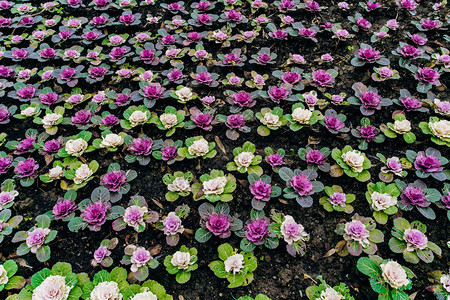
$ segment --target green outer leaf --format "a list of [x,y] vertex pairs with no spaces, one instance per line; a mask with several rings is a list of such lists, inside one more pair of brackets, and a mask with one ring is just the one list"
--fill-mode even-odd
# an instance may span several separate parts
[[226,242],[218,247],[219,258],[224,261],[230,256],[231,256],[234,254],[234,250],[232,246]]
[[176,274],[176,281],[181,284],[185,283],[190,280],[191,274],[191,273],[187,271],[183,270]]
[[365,257],[361,257],[363,258],[359,258],[357,262],[357,269],[362,273],[370,277],[376,276],[380,273],[380,269],[378,265],[369,258]]

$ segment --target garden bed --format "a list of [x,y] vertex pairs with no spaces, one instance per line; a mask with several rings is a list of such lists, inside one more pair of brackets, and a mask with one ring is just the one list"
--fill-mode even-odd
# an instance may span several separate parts
[[[127,245],[138,245],[149,249],[160,265],[147,276],[164,286],[168,294],[184,299],[232,299],[261,293],[273,299],[303,299],[308,287],[317,283],[319,274],[331,287],[344,282],[354,299],[376,299],[377,295],[371,288],[368,277],[361,274],[356,267],[358,259],[368,254],[342,256],[338,243],[344,238],[335,232],[337,224],[350,222],[354,214],[373,218],[373,209],[366,199],[367,184],[380,182],[379,174],[385,165],[378,156],[408,158],[407,150],[419,152],[432,147],[439,150],[444,162],[449,156],[449,139],[431,135],[424,129],[430,117],[448,120],[449,109],[440,110],[435,100],[448,101],[448,63],[442,64],[437,56],[450,41],[443,28],[448,26],[448,11],[444,6],[435,10],[432,3],[420,2],[414,14],[390,1],[371,11],[354,1],[349,1],[350,9],[343,9],[333,1],[320,1],[321,11],[312,12],[296,3],[296,10],[280,11],[276,2],[253,12],[248,2],[226,8],[222,1],[207,13],[219,16],[233,7],[250,21],[239,23],[214,20],[211,26],[181,26],[174,30],[166,27],[168,33],[178,35],[173,48],[184,49],[179,58],[166,58],[165,50],[172,47],[161,45],[165,23],[177,15],[193,23],[191,1],[184,3],[185,12],[172,13],[162,0],[145,6],[143,2],[130,9],[139,23],[126,26],[118,20],[126,9],[109,5],[104,11],[92,6],[72,7],[63,0],[55,8],[41,11],[41,2],[29,4],[38,8],[30,13],[35,18],[86,18],[85,23],[72,31],[77,36],[95,28],[88,23],[95,17],[105,13],[115,22],[96,29],[105,36],[91,43],[80,37],[61,41],[57,39],[63,22],[51,27],[4,26],[1,30],[6,52],[0,64],[38,70],[24,84],[37,84],[38,93],[53,92],[66,100],[75,87],[83,94],[98,95],[99,91],[107,91],[105,103],[93,105],[95,97],[75,105],[63,101],[46,105],[36,96],[31,102],[13,93],[21,86],[8,86],[0,104],[18,108],[0,128],[7,135],[1,150],[14,157],[33,158],[40,166],[32,176],[21,178],[12,166],[1,176],[1,180],[13,179],[19,193],[10,209],[14,215],[23,215],[23,221],[1,244],[2,261],[13,258],[19,266],[17,274],[27,279],[40,270],[60,262],[70,262],[74,273],[87,273],[90,278],[103,267],[90,265],[102,240],[117,238],[118,242],[111,254],[114,264],[104,270],[122,266],[131,274],[130,267],[120,263]],[[200,182],[200,176],[214,169],[234,176],[236,184],[229,206],[244,224],[250,219],[253,198],[247,172],[242,173],[232,167],[236,154],[233,150],[247,142],[254,144],[257,155],[262,155],[261,170],[272,178],[272,185],[286,189],[285,169],[272,168],[266,160],[266,147],[284,150],[284,168],[306,170],[309,164],[297,154],[300,148],[330,149],[326,161],[332,165],[331,170],[318,170],[317,180],[325,186],[340,185],[345,193],[355,195],[352,213],[326,211],[318,200],[327,194],[319,188],[312,196],[312,207],[301,207],[295,199],[283,197],[284,191],[267,202],[262,210],[268,218],[277,212],[294,217],[309,235],[304,254],[293,257],[286,250],[286,243],[280,234],[277,249],[258,246],[253,250],[258,266],[249,285],[227,289],[227,280],[216,277],[208,265],[218,259],[218,247],[225,242],[239,249],[242,238],[233,233],[226,240],[215,236],[200,244],[195,237],[200,225],[199,205],[210,202],[200,192],[194,201],[192,192],[173,201],[166,200],[168,189],[162,176],[179,171],[193,173],[194,182]],[[58,200],[69,190],[77,189],[76,203],[91,197],[91,192],[103,184],[102,177],[113,163],[119,164],[121,170],[136,172],[128,191],[115,204],[126,208],[131,197],[137,194],[144,197],[150,210],[158,213],[161,220],[183,203],[190,208],[190,213],[182,221],[185,229],[176,246],[169,246],[161,224],[150,223],[141,234],[129,226],[116,232],[110,219],[95,232],[87,228],[75,231],[63,220],[52,220],[50,228],[58,231],[56,238],[50,242],[51,258],[42,263],[31,253],[19,257],[16,251],[19,244],[11,242],[16,232],[33,228],[37,216],[44,214],[54,217],[51,212]],[[384,236],[375,253],[385,259],[392,259],[413,271],[412,288],[406,292],[418,299],[430,299],[430,272],[438,270],[448,274],[448,206],[444,210],[433,201],[434,220],[427,218],[416,209],[400,209],[383,224],[375,223]],[[409,263],[389,246],[394,219],[401,217],[426,224],[428,238],[443,250],[432,262]],[[85,184],[74,184],[74,170],[55,180],[47,176],[55,161],[60,161],[66,171],[72,167],[63,160],[69,153],[48,154],[42,150],[44,142],[58,137],[65,138],[73,137],[84,131],[93,133],[87,151],[77,158],[81,164],[96,161],[99,167]],[[184,157],[170,164],[149,154],[150,163],[142,165],[130,157],[130,141],[144,134],[153,139],[155,146],[158,139],[188,142],[187,138],[203,136],[217,153],[208,153],[209,158],[196,157],[186,149],[177,151]],[[354,132],[365,116],[384,138],[370,142],[362,151],[371,163],[362,181],[348,176],[349,165],[335,160],[335,150],[343,150],[347,145],[357,150],[363,139]],[[305,109],[312,90],[317,91],[318,102],[309,108],[320,112],[317,119],[323,119],[329,109],[346,116],[346,131],[325,126],[322,120],[292,130],[292,106],[300,102]],[[357,82],[375,88],[382,98],[400,99],[402,90],[408,90],[428,110],[418,111],[410,110],[390,100],[373,112],[362,109],[357,97],[360,86],[353,86]],[[189,283],[180,284],[165,270],[164,259],[179,250],[181,245],[198,250],[198,269],[193,271]],[[107,38],[118,34],[130,41],[139,32],[150,32],[158,59],[148,65],[139,59],[139,49],[153,47],[124,42],[130,55],[116,61],[106,56],[115,46]],[[62,60],[14,59],[9,51],[32,44],[35,55],[44,45],[63,50],[79,46],[81,58]],[[399,79],[373,80],[374,67],[381,67],[385,62],[365,63],[357,54],[363,43],[370,45],[391,61],[387,65],[398,72]],[[417,173],[413,161],[402,164],[408,176],[394,178],[409,184],[419,179],[443,195],[448,172],[443,172],[444,179]],[[247,122],[250,132],[240,132],[236,141],[228,138],[233,135],[218,115],[228,115],[249,109],[255,114]],[[282,87],[283,80],[278,77],[292,68],[301,68],[303,79],[294,85],[283,85],[294,99],[277,101],[270,93],[272,86]],[[84,65],[78,84],[66,84],[57,71],[54,79],[42,80],[42,70]],[[146,83],[137,67],[157,74],[154,80],[173,94],[152,102],[145,92]],[[213,57],[200,62],[192,59],[197,43],[183,43],[183,34],[192,31],[204,32],[203,46]],[[289,115],[281,127],[264,125],[256,114],[266,107],[281,107],[284,115]],[[85,56],[96,46],[102,46],[103,63],[111,72],[96,79],[86,73],[95,66]],[[58,126],[56,135],[41,124],[46,110],[63,106],[66,119]],[[167,105],[186,117],[169,138],[159,117],[167,111]],[[215,118],[211,130],[202,129],[190,122],[194,106],[201,110],[213,108]],[[391,138],[395,114],[403,114],[410,122],[415,142],[408,135]],[[126,110],[144,104],[155,117],[145,124],[133,125]],[[439,83],[419,85],[414,67],[433,67],[440,75]],[[230,104],[232,93],[239,91],[254,92],[255,105],[238,109]],[[237,48],[247,59],[242,66],[219,66],[219,54],[229,53]],[[392,52],[400,47],[400,43],[414,44],[424,57],[409,61]],[[12,35],[30,34],[36,29],[56,31],[40,41],[26,39],[18,44],[10,43]],[[126,136],[124,144],[107,149],[99,144],[106,130]],[[22,141],[30,128],[38,134],[35,146],[21,153],[11,141]],[[199,64],[218,75],[217,84],[196,84]],[[13,117],[32,102],[40,103],[41,114],[26,118]],[[426,19],[441,20],[441,28],[425,31],[411,22]],[[206,38],[227,24],[233,38],[223,42]],[[110,128],[99,123],[105,110],[125,121]],[[185,102],[174,94],[180,85],[190,88],[199,96]],[[316,41],[298,36],[299,20],[316,31]],[[90,110],[95,117],[83,125],[73,123],[75,112]],[[253,72],[269,75],[261,89],[245,83],[253,78]],[[178,67],[186,77],[179,82],[170,82],[165,71]],[[419,48],[406,33],[425,33],[429,42]],[[359,13],[372,24],[365,31],[349,19]],[[397,19],[398,27],[387,30],[389,37],[377,40],[375,33],[387,29],[387,21]],[[269,50],[277,55],[266,64],[252,56]],[[119,107],[117,93],[125,93],[128,88],[133,100]],[[115,81],[117,69],[128,69],[135,71],[130,77]],[[341,39],[334,38],[337,25],[355,36]],[[328,69],[327,83],[314,78],[314,71]],[[24,17],[14,10],[4,9],[0,14],[4,18]],[[252,41],[245,40],[239,33],[253,30],[259,34]],[[241,86],[229,85],[230,72],[243,79]],[[331,101],[331,96],[343,93],[348,105]],[[297,25],[281,24],[281,14],[291,16]],[[274,38],[274,28],[285,30],[286,39]],[[256,18],[263,14],[271,21],[255,26]],[[2,290],[0,298],[4,299],[19,290]],[[21,79],[16,75],[3,79],[16,85]],[[129,275],[129,283],[142,283]],[[148,15],[159,18],[152,23]]]

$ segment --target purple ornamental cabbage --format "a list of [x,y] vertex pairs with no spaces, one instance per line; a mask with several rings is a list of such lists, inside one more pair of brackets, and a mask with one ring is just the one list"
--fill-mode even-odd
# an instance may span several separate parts
[[112,127],[119,124],[119,118],[112,114],[110,114],[101,119],[102,126],[103,125],[107,127]]
[[32,136],[28,136],[24,139],[20,141],[18,145],[16,147],[16,151],[14,151],[14,153],[19,155],[34,150],[34,147],[33,142],[34,144],[37,140],[36,134]]
[[126,172],[121,170],[114,170],[111,172],[109,172],[104,175],[101,180],[101,185],[104,185],[109,191],[114,192],[119,192],[123,185],[125,185],[127,179]]
[[48,92],[50,93],[47,93],[39,95],[39,98],[42,104],[47,105],[49,106],[54,104],[58,102],[59,98],[58,94],[53,92]]
[[393,103],[391,99],[385,98],[381,98],[376,88],[370,87],[372,86],[366,87],[362,82],[358,82],[354,84],[353,83],[352,88],[355,92],[355,96],[347,98],[347,101],[351,104],[360,106],[360,111],[364,116],[368,116],[373,115],[375,111],[380,110],[384,106],[389,106]]
[[214,212],[209,217],[205,225],[208,230],[213,234],[220,237],[221,238],[226,238],[230,236],[231,235],[231,231],[230,226],[233,219],[232,217],[226,214],[222,214],[218,215],[218,214]]
[[417,153],[411,150],[406,150],[406,156],[409,161],[413,163],[416,170],[416,175],[420,178],[427,178],[430,176],[440,181],[444,181],[447,180],[447,176],[444,171],[444,165],[448,164],[448,159],[442,156],[440,152],[436,149],[430,147],[424,151],[420,151]]
[[302,196],[306,196],[310,194],[313,190],[313,186],[311,182],[308,178],[308,177],[302,174],[299,174],[292,177],[289,183],[289,185],[298,195]]
[[440,76],[439,72],[434,70],[434,69],[428,67],[424,67],[422,68],[418,68],[417,72],[415,74],[415,79],[424,84],[427,85],[429,84],[438,86],[441,84],[439,80]]
[[418,99],[411,97],[401,97],[399,100],[406,110],[414,110],[419,108],[423,106],[422,105],[421,103]]
[[163,230],[165,235],[169,236],[176,235],[183,232],[184,228],[181,223],[181,219],[173,212],[172,212],[168,214],[168,216],[163,220],[163,224],[164,228]]
[[88,223],[88,225],[89,229],[93,231],[100,231],[101,226],[106,222],[106,218],[108,211],[111,207],[111,205],[109,202],[105,203],[101,202],[95,202],[86,207],[82,212],[81,216],[83,220],[84,221]]
[[314,85],[321,87],[330,87],[334,85],[335,79],[332,75],[325,70],[321,69],[319,69],[317,70],[312,72],[312,76],[313,84]]
[[178,156],[177,149],[175,146],[166,146],[168,147],[163,147],[161,150],[162,156],[162,160],[165,161],[170,161],[174,159]]
[[254,198],[260,201],[264,201],[265,202],[269,201],[271,196],[272,188],[271,184],[265,182],[261,180],[259,180],[254,182],[254,183],[250,185],[250,191]]
[[285,100],[288,99],[291,93],[291,91],[284,88],[285,87],[280,87],[274,86],[270,88],[268,92],[269,97],[275,102],[279,104],[281,100]]
[[77,207],[76,203],[73,200],[69,199],[64,199],[61,201],[57,202],[54,206],[52,210],[53,215],[54,215],[56,220],[62,219],[65,217],[69,216],[72,212],[76,211]]
[[426,200],[425,192],[422,185],[412,184],[411,184],[402,192],[401,197],[400,197],[403,204],[407,206],[411,206],[428,207],[432,203]]
[[3,174],[7,173],[8,169],[9,169],[13,162],[13,158],[11,155],[8,155],[0,157],[0,174]]
[[42,150],[43,151],[50,154],[56,153],[63,147],[61,138],[57,138],[59,139],[52,139],[45,142],[43,147]]
[[249,93],[245,91],[241,91],[234,93],[232,96],[231,104],[234,105],[236,105],[240,107],[252,107],[256,104],[256,100],[254,99],[253,98],[252,94]]
[[226,122],[226,126],[231,129],[240,129],[246,126],[245,119],[245,117],[241,114],[234,114],[227,116]]
[[430,206],[432,202],[436,202],[441,199],[441,195],[437,189],[431,188],[427,188],[426,184],[422,180],[417,180],[412,183],[408,185],[407,184],[399,180],[394,181],[401,192],[400,199],[398,203],[400,208],[404,210],[408,211],[416,207],[419,212],[425,217],[432,220],[436,218],[435,212],[433,210]]
[[308,165],[318,166],[324,164],[325,160],[326,157],[325,157],[324,153],[323,153],[318,150],[312,150],[308,152],[307,153],[305,157],[306,157],[306,161]]
[[345,133],[351,130],[347,127],[345,125],[346,116],[342,114],[337,114],[337,112],[333,109],[327,109],[324,116],[324,119],[319,121],[332,133],[336,134],[339,132]]
[[37,164],[33,158],[29,158],[24,160],[18,161],[17,165],[14,170],[14,171],[18,177],[23,178],[33,178],[37,176],[36,172],[39,168],[39,164]]
[[299,205],[303,207],[308,207],[312,206],[313,202],[312,195],[323,190],[325,186],[320,182],[315,180],[318,176],[317,172],[309,169],[302,171],[298,169],[292,170],[286,167],[282,167],[279,171],[280,176],[286,183],[286,188],[284,188],[284,197],[287,199],[296,199]]
[[279,153],[275,153],[273,154],[267,155],[265,159],[268,164],[273,168],[275,167],[279,167],[285,164],[284,160],[283,162],[283,158]]
[[266,217],[262,217],[262,218],[255,220],[251,220],[251,219],[247,221],[244,227],[245,235],[246,238],[256,246],[264,244],[265,240],[269,235],[269,229],[270,219]]
[[132,142],[128,147],[128,150],[137,156],[146,156],[150,155],[152,151],[153,141],[151,138],[134,138]]
[[100,264],[103,260],[111,255],[111,251],[109,251],[107,247],[103,246],[101,246],[96,250],[94,252],[94,260],[98,263]]
[[381,168],[381,171],[384,173],[393,173],[397,175],[401,175],[403,171],[402,165],[398,157],[391,157],[386,160],[386,165]]
[[44,245],[45,239],[50,232],[50,229],[37,227],[32,232],[28,232],[28,235],[25,242],[27,247],[31,249],[31,253],[35,254],[40,247]]
[[441,162],[438,157],[437,157],[433,155],[426,155],[424,151],[420,151],[417,156],[414,162],[414,166],[417,170],[421,170],[424,172],[430,173],[441,172],[443,169]]
[[87,125],[90,121],[93,115],[91,111],[89,110],[80,110],[76,112],[72,118],[71,116],[71,120],[74,125]]

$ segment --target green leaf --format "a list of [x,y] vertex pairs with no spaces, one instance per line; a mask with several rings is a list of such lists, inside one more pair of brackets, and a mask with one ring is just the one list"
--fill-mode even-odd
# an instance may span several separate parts
[[50,259],[51,253],[50,247],[47,245],[43,245],[45,246],[41,246],[36,252],[36,256],[37,258],[40,262],[44,262]]
[[253,143],[246,141],[248,142],[245,142],[242,148],[244,152],[251,152],[251,153],[255,152],[256,148],[256,147]]
[[372,277],[378,275],[380,271],[380,269],[378,265],[370,259],[366,257],[361,257],[363,258],[359,258],[357,262],[357,269],[362,273],[370,277]]
[[271,132],[269,128],[265,126],[259,126],[257,129],[257,133],[262,136],[266,136],[270,135],[270,131]]
[[410,299],[408,295],[405,292],[397,290],[398,289],[392,289],[390,295],[391,293],[392,300],[408,300]]
[[126,281],[127,277],[127,271],[123,268],[119,267],[115,267],[111,272],[111,278],[112,280],[117,282]]
[[403,230],[410,228],[411,225],[410,224],[406,219],[402,218],[398,218],[394,219],[394,227],[398,229]]
[[413,264],[417,264],[420,260],[418,256],[415,252],[404,251],[403,253],[403,257],[405,260],[406,261]]
[[58,275],[65,276],[70,273],[72,272],[71,264],[63,262],[57,262],[52,268],[52,272],[54,275]]
[[224,278],[226,277],[228,273],[225,271],[225,267],[224,262],[217,260],[218,261],[214,261],[209,264],[210,269],[213,271],[216,276],[220,278]]
[[89,278],[89,275],[86,273],[78,273],[77,276],[78,284],[81,288],[82,287],[87,283],[91,281]]
[[185,283],[190,280],[191,274],[191,273],[187,271],[183,270],[176,274],[176,281],[181,284]]
[[383,294],[389,292],[389,289],[385,286],[384,281],[381,280],[381,278],[376,279],[378,278],[371,277],[369,280],[371,286],[374,291],[379,294]]
[[230,256],[231,256],[234,254],[234,250],[232,246],[226,242],[218,247],[219,258],[224,261]]
[[212,236],[213,235],[211,232],[204,228],[199,228],[195,233],[195,238],[198,242],[203,243],[204,243],[209,240]]
[[179,197],[180,196],[176,193],[170,191],[165,194],[165,199],[170,202],[176,201]]
[[93,280],[93,284],[96,285],[102,282],[109,281],[113,280],[111,278],[111,277],[110,273],[105,270],[102,270],[95,274]]
[[331,153],[332,158],[337,161],[341,159],[342,159],[342,154],[341,150],[340,150],[336,148],[334,148]]
[[16,263],[12,260],[7,260],[3,265],[4,269],[7,271],[7,275],[9,278],[16,274],[18,267]]
[[384,239],[384,234],[379,230],[377,229],[373,229],[375,230],[370,231],[370,235],[369,240],[372,242],[377,243],[381,243]]
[[403,253],[406,249],[406,244],[402,241],[396,238],[391,238],[388,243],[391,250],[395,253]]
[[382,211],[375,211],[374,213],[373,211],[373,216],[376,221],[380,224],[386,224],[388,220],[388,215]]
[[241,240],[240,247],[243,251],[249,252],[253,251],[256,247],[253,243],[248,240],[248,239],[245,238]]
[[25,285],[26,281],[22,276],[14,276],[10,278],[9,279],[9,280],[7,284],[6,284],[4,288],[7,290],[14,289],[20,289]]
[[138,268],[137,272],[134,273],[135,278],[139,281],[143,281],[146,280],[149,274],[149,271],[147,266],[143,266],[139,268]]
[[294,172],[289,168],[285,167],[282,167],[279,171],[278,173],[282,180],[286,181],[290,181],[290,179],[294,176]]
[[411,144],[415,142],[416,141],[416,137],[414,133],[410,132],[408,132],[404,134],[403,137],[406,143]]
[[358,174],[355,178],[359,181],[361,182],[365,182],[369,180],[370,180],[371,176],[368,170],[363,170],[362,172]]
[[259,166],[251,165],[253,166],[248,167],[247,170],[249,174],[251,173],[255,173],[259,175],[262,175],[263,173],[263,169]]
[[41,284],[47,277],[51,275],[51,271],[48,269],[46,268],[38,272],[31,277],[31,284],[33,288],[35,288]]

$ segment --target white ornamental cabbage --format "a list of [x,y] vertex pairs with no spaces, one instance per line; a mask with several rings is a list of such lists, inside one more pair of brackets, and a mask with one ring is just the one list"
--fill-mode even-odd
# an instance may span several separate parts
[[146,291],[135,295],[129,300],[157,300],[157,296],[151,292],[150,291]]
[[175,92],[175,93],[180,100],[184,101],[188,101],[192,99],[194,95],[191,89],[187,87],[183,87],[176,91]]
[[445,274],[443,274],[440,279],[440,283],[442,284],[444,289],[449,293],[450,293],[450,276]]
[[203,182],[203,193],[206,195],[218,195],[222,194],[227,183],[227,178],[224,176],[222,176]]
[[450,121],[446,120],[440,120],[436,122],[432,122],[428,123],[430,131],[437,137],[443,139],[450,139]]
[[34,107],[28,106],[30,107],[28,107],[21,111],[21,115],[29,117],[33,116],[36,112],[36,108]]
[[123,296],[120,292],[120,291],[119,287],[117,283],[113,281],[105,281],[107,282],[102,282],[95,286],[91,293],[89,298],[87,299],[90,300],[122,300]]
[[62,167],[58,165],[58,166],[55,167],[50,169],[48,175],[51,179],[55,180],[60,179],[63,175],[64,172]]
[[243,152],[239,154],[233,159],[238,167],[242,167],[247,168],[251,165],[253,158],[255,157],[253,153],[249,152]]
[[270,112],[268,112],[264,115],[263,120],[263,124],[267,126],[276,127],[281,125],[281,121],[279,120],[279,116],[276,115]]
[[85,151],[88,146],[87,142],[83,139],[81,138],[77,138],[79,139],[71,139],[66,142],[65,146],[65,150],[69,155],[76,156],[80,156]]
[[129,118],[129,122],[130,122],[132,127],[142,124],[148,121],[148,117],[149,119],[147,112],[143,112],[139,110],[136,110],[131,114]]
[[55,113],[51,113],[45,115],[42,120],[43,127],[47,129],[55,125],[58,120],[62,118],[62,115]]
[[80,184],[87,180],[87,179],[93,175],[93,171],[91,170],[87,164],[82,164],[75,172],[75,176],[73,180],[75,184]]
[[183,177],[176,177],[171,184],[168,184],[168,190],[172,192],[189,192],[191,191],[191,187],[189,181]]
[[8,275],[7,277],[7,272],[3,265],[0,265],[0,285],[7,284],[9,280]]
[[312,114],[312,113],[310,110],[301,108],[302,107],[297,107],[292,113],[292,118],[297,122],[301,124],[308,124],[311,118]]
[[393,125],[393,131],[399,134],[404,134],[411,131],[411,122],[405,119],[406,120],[396,120]]
[[119,135],[118,134],[110,133],[105,136],[100,144],[100,147],[105,148],[114,148],[122,145],[124,142],[123,138]]
[[177,125],[178,123],[177,117],[175,114],[169,113],[165,113],[160,116],[160,120],[163,126],[167,129],[169,129]]
[[344,299],[344,297],[331,287],[327,287],[326,289],[321,292],[319,300],[340,300]]
[[175,252],[171,260],[171,264],[179,269],[187,269],[190,265],[194,264],[191,261],[191,256],[189,252],[186,252],[179,251]]
[[231,272],[234,274],[238,273],[239,272],[243,269],[244,265],[244,258],[242,254],[235,254],[233,255],[228,257],[224,262],[225,266],[225,270],[227,273]]
[[44,280],[40,285],[33,290],[32,300],[64,300],[68,299],[70,291],[73,287],[66,285],[65,281],[65,277],[58,275],[51,275]]
[[192,145],[188,147],[188,153],[191,155],[199,156],[203,156],[207,154],[209,151],[209,143],[203,138],[200,139],[195,141],[194,141]]
[[387,193],[379,193],[375,191],[374,191],[371,196],[372,204],[372,208],[376,211],[380,211],[388,208],[397,204],[397,198]]
[[347,165],[351,168],[353,172],[360,173],[363,171],[363,166],[365,158],[363,154],[361,154],[361,152],[357,150],[353,150],[342,154],[342,158]]
[[406,271],[403,269],[401,265],[394,261],[389,261],[386,263],[384,263],[380,265],[380,266],[382,270],[382,276],[385,281],[393,288],[396,289],[400,288],[409,284],[409,280],[408,280]]

